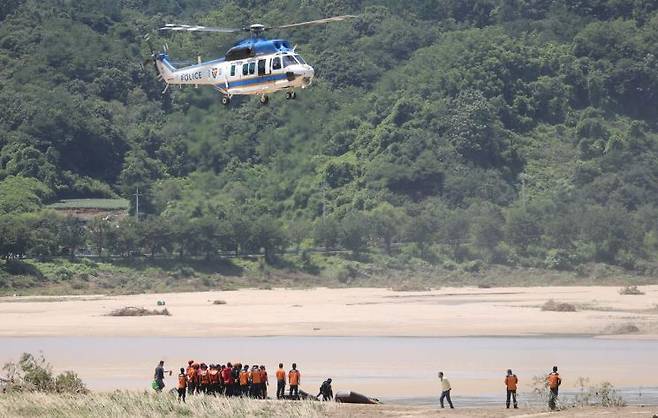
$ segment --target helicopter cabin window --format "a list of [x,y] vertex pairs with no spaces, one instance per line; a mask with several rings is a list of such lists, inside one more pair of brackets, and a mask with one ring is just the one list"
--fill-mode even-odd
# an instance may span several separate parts
[[235,76],[235,65],[232,65],[231,68],[230,72],[230,76],[233,76],[231,77]]
[[281,69],[281,62],[280,57],[274,57],[272,61],[272,70],[276,70]]
[[294,56],[289,55],[285,55],[284,57],[283,55],[283,66],[284,68],[289,66],[292,65],[296,65],[297,63],[293,57]]
[[256,63],[255,62],[251,62],[250,64],[249,62],[249,74],[252,75],[256,72],[255,71]]
[[248,75],[249,73],[249,65],[248,63],[244,63],[242,67],[242,74],[244,75]]
[[258,61],[258,76],[262,76],[265,75],[266,69],[266,60],[263,59]]
[[303,58],[299,55],[295,55],[296,60],[301,64],[306,64],[306,63]]

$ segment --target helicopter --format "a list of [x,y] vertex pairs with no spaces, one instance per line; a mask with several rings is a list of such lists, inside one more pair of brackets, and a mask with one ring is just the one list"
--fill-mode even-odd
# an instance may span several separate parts
[[[310,21],[276,26],[266,26],[262,24],[253,24],[239,28],[230,28],[199,26],[169,23],[158,29],[162,32],[187,32],[230,33],[249,32],[251,36],[236,43],[225,53],[224,57],[204,62],[198,57],[197,64],[176,68],[169,57],[167,45],[163,46],[164,52],[155,53],[149,42],[151,56],[147,61],[152,61],[159,76],[166,84],[163,95],[171,85],[208,85],[214,87],[222,96],[222,105],[229,105],[233,96],[240,95],[259,95],[261,104],[267,104],[269,100],[268,95],[280,91],[285,91],[285,99],[296,99],[296,89],[305,89],[310,86],[314,77],[314,70],[295,50],[286,39],[268,39],[263,36],[264,32],[276,29],[283,29],[341,21],[357,17],[353,15],[343,15]],[[149,41],[149,35],[144,38]]]

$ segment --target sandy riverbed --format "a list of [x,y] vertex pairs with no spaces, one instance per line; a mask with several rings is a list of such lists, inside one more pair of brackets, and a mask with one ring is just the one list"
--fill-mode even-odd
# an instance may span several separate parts
[[[290,290],[286,289],[188,293],[154,294],[102,297],[98,296],[46,298],[0,298],[0,336],[275,336],[280,335],[313,336],[515,336],[542,335],[594,335],[615,334],[618,326],[632,324],[641,330],[624,338],[658,338],[658,286],[644,286],[645,296],[620,296],[618,287],[595,287],[465,288],[447,288],[425,292],[397,292],[385,289],[366,288]],[[125,306],[156,308],[157,300],[164,300],[172,316],[144,317],[111,317],[106,315],[112,310]],[[544,312],[539,307],[550,298],[578,306],[578,312]],[[225,300],[225,305],[212,305],[213,300]]]

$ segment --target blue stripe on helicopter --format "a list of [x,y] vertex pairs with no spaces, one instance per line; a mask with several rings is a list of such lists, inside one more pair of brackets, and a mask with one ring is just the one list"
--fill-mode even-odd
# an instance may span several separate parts
[[286,73],[282,74],[279,74],[266,76],[262,76],[228,83],[228,87],[231,88],[245,86],[253,84],[258,84],[267,82],[274,81],[282,80],[287,78]]

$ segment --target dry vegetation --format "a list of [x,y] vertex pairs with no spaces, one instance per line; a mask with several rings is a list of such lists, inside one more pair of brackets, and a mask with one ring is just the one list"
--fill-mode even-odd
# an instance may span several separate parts
[[633,285],[631,286],[627,286],[619,290],[619,294],[622,295],[642,295],[646,294],[637,287],[637,286]]
[[171,316],[171,313],[165,308],[161,310],[154,309],[152,310],[141,307],[127,306],[129,307],[123,307],[110,312],[108,316],[126,317],[147,316]]
[[624,324],[616,324],[609,326],[604,330],[604,334],[619,335],[639,333],[640,329],[634,324],[630,323]]
[[213,305],[224,305],[228,303],[224,300],[221,300],[217,299],[219,300],[215,300],[211,303],[213,303]]
[[576,306],[572,304],[563,302],[557,302],[550,298],[541,308],[542,311],[567,312],[576,312]]
[[390,289],[393,291],[402,292],[422,292],[431,291],[432,289],[420,283],[415,283],[405,282],[394,286]]
[[337,408],[335,404],[330,404],[308,401],[258,401],[247,399],[198,396],[188,398],[187,403],[179,403],[174,395],[140,392],[124,392],[119,391],[111,393],[95,393],[87,395],[67,395],[36,393],[27,393],[9,394],[0,398],[0,417],[33,417],[37,416],[113,418],[118,417],[171,417],[184,416],[207,417],[254,417],[258,416],[277,417],[291,417],[308,418],[324,416],[328,411]]

